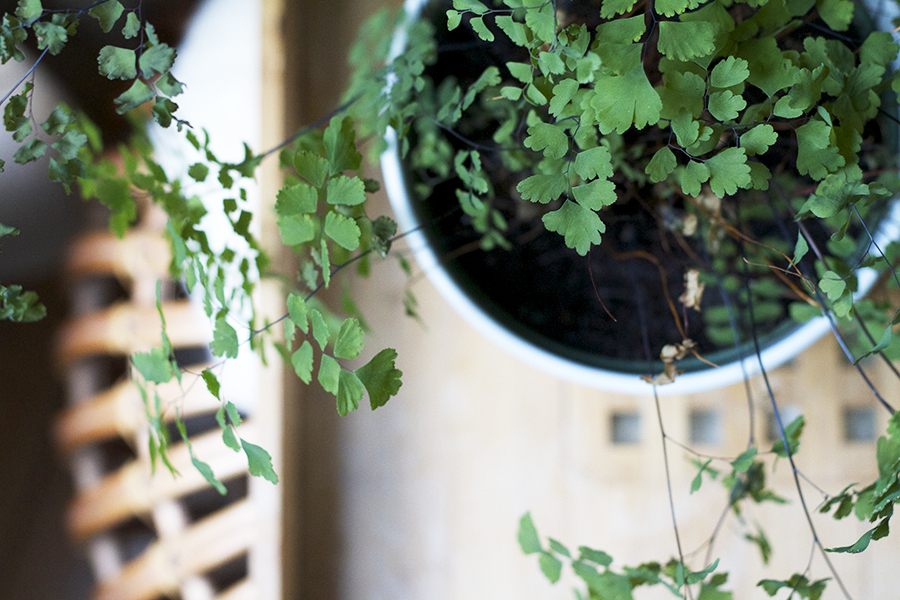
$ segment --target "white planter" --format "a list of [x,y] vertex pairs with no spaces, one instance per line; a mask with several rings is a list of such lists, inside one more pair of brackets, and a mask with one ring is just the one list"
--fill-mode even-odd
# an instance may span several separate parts
[[[451,307],[473,327],[507,352],[546,372],[568,381],[600,390],[637,395],[653,395],[652,386],[641,379],[640,374],[620,372],[588,365],[562,357],[526,339],[499,323],[478,304],[469,293],[462,289],[443,266],[422,232],[420,223],[411,206],[409,193],[394,134],[389,132],[387,150],[380,156],[385,187],[401,231],[410,232],[405,238],[420,268]],[[759,355],[753,353],[715,368],[711,367],[679,375],[674,383],[656,387],[659,395],[680,395],[716,389],[737,383],[766,369],[771,370],[796,356],[832,329],[827,317],[819,317],[792,328],[784,335],[763,346]],[[889,213],[879,225],[875,240],[882,249],[887,242],[900,238],[900,205],[895,200]],[[873,269],[862,269],[857,272],[860,297],[866,294],[875,283],[877,276]],[[409,20],[415,19],[427,0],[407,0],[405,5]],[[406,33],[402,29],[394,38],[393,55],[398,55],[406,44]],[[879,28],[890,22],[890,16],[880,13]]]

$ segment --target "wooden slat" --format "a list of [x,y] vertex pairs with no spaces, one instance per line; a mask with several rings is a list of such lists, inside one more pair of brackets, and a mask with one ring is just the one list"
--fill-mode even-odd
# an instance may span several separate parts
[[[119,436],[125,439],[132,439],[139,427],[146,424],[140,390],[132,380],[123,381],[84,402],[70,407],[58,417],[55,428],[57,444],[63,453],[70,453],[80,446],[104,441]],[[173,405],[178,407],[178,412],[183,418],[217,410],[221,404],[200,381],[183,389],[177,380],[156,387],[156,392],[165,403],[164,408]],[[176,410],[166,410],[163,416],[165,421],[174,421]],[[199,372],[212,365],[205,364],[188,367],[188,371]]]
[[125,280],[131,280],[143,277],[153,279],[166,277],[171,254],[168,241],[159,233],[137,230],[129,232],[121,239],[109,232],[98,232],[84,235],[73,244],[66,269],[66,275],[71,278],[93,275],[113,275]]
[[[125,465],[106,477],[97,485],[83,492],[75,498],[70,508],[68,518],[70,531],[77,539],[87,539],[103,530],[111,528],[133,516],[147,515],[156,503],[166,499],[174,499],[209,486],[208,482],[193,465],[189,451],[183,442],[169,448],[169,459],[180,475],[175,477],[160,463],[154,475],[149,475],[146,461],[137,460]],[[245,472],[247,468],[247,457],[241,452],[235,452],[223,444],[220,431],[216,430],[192,439],[194,454],[210,465],[217,477],[223,481]],[[252,425],[246,421],[241,427],[241,435],[253,435]]]
[[[159,314],[154,306],[135,306],[122,303],[105,310],[79,317],[63,327],[57,348],[58,361],[65,366],[81,358],[101,354],[124,355],[147,350],[161,345]],[[208,319],[200,306],[188,299],[163,303],[163,312],[167,326],[167,332],[174,348],[182,348],[206,345],[211,338]]]
[[254,539],[257,519],[251,501],[245,500],[228,507],[191,526],[180,537],[150,545],[142,555],[127,565],[118,576],[99,585],[94,596],[94,600],[148,600],[176,592],[181,581],[188,577],[204,573],[248,551]]

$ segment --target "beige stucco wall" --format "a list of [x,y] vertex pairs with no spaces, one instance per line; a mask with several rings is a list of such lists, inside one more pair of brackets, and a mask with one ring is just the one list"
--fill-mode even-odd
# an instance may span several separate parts
[[[463,322],[423,277],[413,283],[423,323],[404,317],[401,301],[406,279],[391,260],[374,268],[371,280],[353,283],[368,319],[379,326],[368,339],[371,348],[390,346],[399,350],[398,367],[404,371],[404,385],[396,398],[373,414],[364,409],[341,423],[342,598],[571,598],[572,576],[552,587],[540,574],[535,556],[523,556],[515,539],[519,517],[530,510],[539,531],[575,548],[582,544],[609,552],[619,565],[649,560],[666,561],[677,552],[669,507],[660,430],[653,398],[615,395],[571,385],[509,356]],[[817,344],[789,365],[769,374],[779,405],[803,412],[807,422],[797,463],[804,476],[829,493],[837,493],[849,482],[871,483],[877,476],[873,444],[843,441],[843,409],[848,406],[874,406],[874,400],[831,340]],[[728,586],[737,598],[766,597],[754,584],[762,578],[783,578],[804,571],[812,553],[812,537],[801,508],[788,461],[780,459],[769,484],[790,504],[745,507],[746,528],[731,513],[723,523],[712,554],[731,575]],[[689,445],[689,415],[692,410],[719,410],[721,444],[692,446],[700,453],[725,459],[711,465],[722,469],[748,446],[749,408],[743,384],[723,390],[660,400],[663,424],[670,439]],[[706,480],[698,493],[690,495],[690,483],[696,473],[687,452],[670,442],[668,452],[678,524],[685,553],[692,553],[709,538],[726,506],[727,490]],[[891,565],[900,564],[900,544],[886,539],[859,556],[831,555],[838,572],[855,599],[896,597],[899,592]],[[854,519],[836,522],[830,516],[814,514],[816,528],[826,548],[853,543],[868,528]],[[772,447],[765,430],[771,407],[761,377],[751,382],[755,437],[763,449]],[[640,413],[642,441],[634,445],[617,445],[610,442],[612,413]],[[742,539],[744,533],[755,533],[755,522],[761,523],[775,550],[769,570],[764,570],[757,548]],[[897,384],[875,368],[875,377],[884,393],[896,397]],[[812,560],[812,579],[831,576],[817,553]],[[806,482],[802,486],[812,511],[824,497]],[[688,556],[695,570],[704,567],[705,550]],[[877,408],[878,431],[883,433],[888,413]],[[668,592],[648,595],[646,590],[636,597],[671,597]],[[833,584],[824,597],[841,597]]]

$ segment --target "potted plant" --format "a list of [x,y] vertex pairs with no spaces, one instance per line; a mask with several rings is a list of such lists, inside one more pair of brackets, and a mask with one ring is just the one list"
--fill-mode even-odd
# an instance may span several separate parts
[[[896,191],[895,77],[891,70],[898,51],[884,15],[860,5],[704,3],[549,3],[512,0],[494,4],[459,0],[450,3],[407,3],[435,26],[434,58],[424,68],[425,79],[405,83],[422,117],[396,121],[398,135],[382,158],[386,184],[403,230],[414,231],[420,265],[457,311],[519,349],[522,338],[542,351],[518,350],[520,355],[556,374],[603,387],[636,392],[634,384],[604,371],[585,376],[585,370],[553,355],[554,350],[588,366],[649,374],[654,393],[716,386],[716,366],[705,383],[685,385],[679,370],[732,360],[730,382],[747,376],[745,356],[766,370],[806,346],[838,319],[856,363],[869,355],[897,356],[891,332],[897,307],[884,296],[860,301],[876,275],[859,267],[884,266],[894,288],[897,229],[892,199]],[[701,597],[731,598],[713,562],[691,572],[681,551],[666,565],[651,563],[612,570],[610,555],[582,546],[577,554],[554,539],[542,544],[527,514],[518,532],[522,551],[539,555],[541,569],[554,583],[567,562],[595,597],[631,597],[631,588],[660,583],[678,595],[695,583]],[[876,525],[854,544],[818,551],[855,553],[886,534],[900,456],[896,415],[880,445],[879,480],[867,487],[826,498],[821,510],[841,518],[853,512]],[[724,466],[730,505],[782,500],[765,487],[766,467],[755,456],[766,452],[751,435],[746,452]],[[793,461],[804,419],[782,423],[775,397],[771,398],[779,435],[769,452]],[[820,597],[826,580],[810,581],[808,573],[759,583],[770,596],[786,587],[802,597]],[[577,339],[581,352],[559,348],[571,339],[558,332],[571,320],[574,333],[598,329],[596,345]],[[697,488],[713,457],[697,455]],[[828,316],[809,328],[789,324],[824,312]],[[618,344],[627,346],[619,357],[596,358]],[[765,535],[746,534],[764,550]],[[779,345],[765,346],[784,335],[791,350]],[[856,86],[866,72],[873,75],[863,90]],[[409,28],[414,49],[420,33]],[[659,417],[664,446],[670,443]],[[684,359],[697,350],[693,367]],[[882,18],[874,32],[871,17]],[[408,57],[398,52],[402,70]]]
[[[731,341],[735,356],[757,355],[756,340],[778,334],[784,316],[823,309],[831,315],[862,319],[857,357],[894,352],[891,304],[857,302],[857,267],[893,261],[893,253],[873,233],[875,254],[866,253],[870,231],[896,189],[893,131],[877,117],[893,105],[880,97],[900,86],[889,68],[899,48],[884,30],[864,35],[849,0],[750,4],[670,2],[546,3],[536,0],[508,0],[495,7],[471,0],[430,8],[440,19],[435,28],[468,37],[438,42],[426,19],[417,20],[391,45],[389,18],[375,19],[352,57],[359,67],[344,105],[273,150],[247,151],[243,162],[225,163],[209,150],[208,138],[179,119],[174,99],[185,90],[170,72],[175,55],[136,11],[110,0],[79,11],[133,41],[101,51],[100,73],[129,86],[115,101],[122,113],[146,107],[161,126],[177,128],[203,158],[187,170],[192,181],[216,180],[234,196],[221,204],[225,221],[250,249],[249,259],[228,248],[214,252],[200,223],[205,211],[180,182],[169,180],[142,138],[127,148],[122,173],[100,158],[95,129],[63,107],[41,126],[58,140],[51,145],[31,137],[30,90],[12,91],[4,122],[21,146],[15,161],[27,163],[46,151],[54,155],[50,176],[111,208],[111,228],[120,233],[134,218],[134,188],[167,210],[173,274],[199,292],[214,328],[213,353],[225,360],[235,356],[241,343],[273,343],[303,382],[315,382],[335,396],[339,414],[348,415],[367,396],[375,409],[399,391],[401,375],[392,349],[379,350],[363,367],[350,366],[362,353],[363,327],[351,301],[339,317],[319,301],[318,292],[351,266],[366,274],[373,256],[387,256],[399,232],[391,218],[370,214],[367,194],[379,186],[361,173],[363,139],[376,157],[389,145],[393,127],[398,157],[405,159],[406,188],[431,199],[423,223],[450,226],[431,234],[452,256],[489,262],[541,240],[536,253],[512,260],[540,276],[513,294],[526,319],[549,321],[544,338],[564,324],[577,333],[586,328],[584,317],[604,330],[630,320],[637,340],[616,335],[613,346],[655,383],[681,379],[691,360],[715,362]],[[298,256],[298,270],[281,275],[285,284],[284,316],[266,321],[252,312],[243,339],[233,323],[250,298],[257,276],[272,274],[252,227],[240,181],[276,151],[288,175],[275,203],[280,240]],[[34,32],[43,51],[59,53],[75,29],[71,14],[47,14],[35,0],[20,0],[17,11],[2,21],[2,60],[14,59],[25,32]],[[135,371],[151,384],[161,384],[180,373],[163,326],[162,347],[134,358]],[[36,317],[34,298],[4,287],[12,318]],[[900,452],[889,442],[878,458],[885,466],[885,492]],[[252,471],[275,479],[264,452],[247,451]],[[557,307],[561,289],[591,303],[589,311]],[[782,454],[790,458],[801,425],[781,427]],[[234,426],[222,403],[222,435],[234,447]],[[215,370],[199,375],[216,397],[222,391]],[[554,294],[550,309],[530,301],[544,288]],[[503,266],[478,280],[479,299]],[[597,342],[590,342],[578,353],[596,357]],[[164,435],[159,414],[150,414],[159,435]],[[746,473],[753,455],[735,461]],[[458,57],[475,58],[471,74]],[[628,283],[625,293],[609,286],[618,280]]]
[[[425,114],[410,124],[411,150],[396,145],[382,157],[386,183],[404,230],[413,230],[423,269],[468,319],[538,366],[596,387],[649,394],[637,376],[652,373],[661,393],[681,393],[725,385],[787,360],[831,328],[825,317],[801,325],[822,308],[842,318],[853,316],[852,299],[873,285],[876,273],[856,267],[884,264],[883,252],[896,231],[896,216],[884,218],[895,189],[893,99],[883,96],[894,83],[889,68],[897,49],[888,33],[876,30],[864,6],[798,5],[766,7],[674,4],[654,8],[642,3],[568,3],[555,9],[550,3],[512,1],[493,7],[475,1],[449,4],[413,2],[407,7],[450,22],[438,43],[448,47],[425,72],[431,78],[415,99]],[[879,339],[885,336],[885,316],[876,319]],[[877,345],[863,340],[856,357]]]

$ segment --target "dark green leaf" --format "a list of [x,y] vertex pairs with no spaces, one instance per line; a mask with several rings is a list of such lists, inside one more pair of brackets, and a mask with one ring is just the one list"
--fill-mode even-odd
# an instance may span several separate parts
[[208,175],[209,171],[209,167],[202,163],[194,163],[188,170],[188,175],[196,181],[200,182],[205,181]]
[[122,34],[125,39],[131,39],[137,36],[140,31],[141,22],[134,11],[128,13],[125,26],[123,27]]
[[864,533],[852,546],[829,548],[825,550],[828,552],[857,554],[863,552],[868,546],[873,534],[877,528],[874,528]]
[[41,0],[19,0],[18,5],[15,11],[15,15],[21,20],[23,25],[27,25],[42,15],[43,11]]
[[745,60],[730,55],[728,58],[716,64],[710,73],[710,86],[718,88],[729,88],[745,81],[750,76],[749,63]]
[[117,21],[124,12],[124,8],[118,0],[109,0],[92,7],[87,13],[98,20],[104,33],[109,33]]
[[37,321],[43,319],[46,315],[46,308],[39,300],[37,294],[32,291],[23,291],[23,287],[16,285],[4,286],[0,284],[0,320],[7,320],[24,323]]
[[659,34],[658,49],[664,55],[677,61],[687,61],[695,58],[708,56],[716,51],[715,38],[719,28],[714,23],[703,21],[686,22],[672,21],[661,21],[659,25]]
[[164,43],[160,43],[149,48],[142,53],[138,61],[142,75],[145,79],[150,79],[157,75],[163,75],[173,66],[176,54],[175,50]]
[[611,181],[604,179],[598,179],[585,184],[573,187],[572,190],[573,196],[580,206],[585,208],[596,211],[604,207],[613,204],[616,200],[615,184]]
[[69,130],[65,135],[56,142],[52,144],[52,148],[58,152],[64,160],[69,160],[76,158],[79,150],[87,144],[88,140],[87,136],[80,132],[75,130]]
[[545,204],[555,200],[567,191],[568,187],[568,183],[564,174],[560,173],[553,174],[537,174],[529,176],[517,185],[517,189],[524,199]]
[[748,156],[763,154],[767,151],[769,147],[777,141],[777,135],[771,125],[767,124],[759,124],[740,136],[740,144]]
[[378,353],[364,366],[356,369],[355,373],[365,387],[368,393],[372,410],[384,405],[393,396],[397,394],[402,384],[401,380],[402,372],[395,368],[396,351],[387,347]]
[[595,212],[567,199],[562,207],[543,216],[542,221],[547,229],[563,235],[567,246],[576,250],[580,255],[585,256],[592,245],[600,245],[601,235],[605,230],[605,226]]
[[723,122],[736,120],[741,112],[746,106],[746,102],[742,96],[733,94],[730,90],[725,90],[720,92],[713,92],[709,96],[708,110],[715,118]]
[[210,369],[206,369],[201,372],[201,376],[211,394],[218,399],[220,392],[220,384],[215,374]]
[[822,120],[814,119],[803,125],[797,129],[798,152],[797,161],[797,169],[801,175],[809,174],[813,179],[819,180],[823,179],[831,172],[845,165],[845,160],[839,149],[832,141],[832,127]]
[[[12,59],[22,63],[25,59],[25,55],[17,46],[27,39],[27,31],[17,19],[10,14],[3,15],[2,24],[0,28],[0,62],[5,63]],[[37,2],[39,6],[39,0],[31,0]]]
[[32,138],[18,149],[14,155],[14,162],[18,164],[26,164],[40,158],[46,153],[47,145],[46,143],[36,138]]
[[674,170],[677,164],[676,158],[674,154],[668,146],[665,146],[656,152],[648,164],[645,170],[651,181],[655,183],[666,180]]
[[748,167],[744,148],[732,148],[722,150],[705,161],[705,165],[709,169],[710,179],[710,186],[715,194],[720,197],[733,194],[740,188],[747,188],[751,182],[749,165]]
[[180,82],[169,72],[157,80],[154,84],[161,93],[167,96],[172,97],[176,96],[182,93],[184,87],[182,83]]
[[271,457],[268,452],[259,446],[248,442],[242,439],[241,444],[248,458],[248,465],[251,475],[256,476],[260,476],[274,484],[278,484],[278,478],[273,468]]
[[136,55],[134,50],[107,45],[101,49],[98,57],[99,73],[109,79],[132,79],[137,76],[136,63]]
[[[21,129],[29,123],[29,119],[26,115],[26,111],[28,107],[28,97],[29,93],[33,88],[33,84],[26,83],[21,93],[11,96],[4,110],[4,125],[7,131],[16,131]],[[17,136],[16,141],[20,142],[30,133],[30,129],[20,136]]]
[[565,155],[568,150],[568,137],[561,127],[542,122],[533,125],[528,128],[528,137],[524,140],[524,145],[536,151],[543,151],[543,155],[553,158],[560,158]]
[[392,238],[397,234],[397,223],[385,216],[379,216],[372,224],[372,248],[380,257],[385,258],[390,249],[392,242]]
[[66,128],[73,120],[71,113],[65,106],[59,104],[51,113],[41,127],[47,134],[52,136],[61,135],[65,132]]
[[169,127],[173,119],[173,114],[179,106],[169,99],[158,95],[152,109],[152,113],[157,123],[164,128]]
[[125,92],[116,98],[114,102],[119,105],[116,110],[120,114],[127,112],[155,98],[155,94],[151,88],[146,85],[143,81],[136,79],[130,88]]
[[57,55],[64,47],[68,37],[66,28],[55,22],[39,21],[33,25],[33,29],[38,41],[38,50],[48,49],[51,55]]
[[597,177],[609,178],[613,176],[613,168],[611,162],[611,156],[609,151],[606,147],[598,146],[580,152],[576,155],[574,165],[575,172],[584,180],[588,180]]
[[[795,455],[799,449],[800,438],[805,422],[804,418],[801,414],[785,428],[784,432],[789,444],[790,455]],[[773,444],[772,450],[779,456],[788,457],[783,440],[780,439]]]

